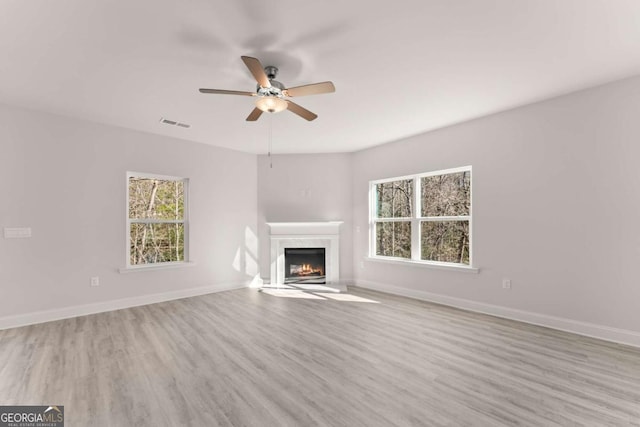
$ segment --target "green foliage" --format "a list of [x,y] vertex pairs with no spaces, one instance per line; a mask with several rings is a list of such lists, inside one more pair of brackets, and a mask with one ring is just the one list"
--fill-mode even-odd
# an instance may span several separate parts
[[151,219],[182,220],[184,217],[184,181],[163,180],[131,177],[129,179],[129,218],[134,219]]
[[130,257],[132,265],[167,262],[184,261],[184,224],[151,224],[135,223],[131,225],[131,246]]
[[130,259],[131,265],[165,262],[184,261],[184,181],[178,181],[130,177],[129,182],[129,217],[132,221],[130,229]]

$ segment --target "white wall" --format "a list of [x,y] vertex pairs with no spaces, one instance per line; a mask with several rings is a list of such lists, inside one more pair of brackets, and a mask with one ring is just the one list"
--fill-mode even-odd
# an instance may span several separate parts
[[[586,328],[585,332],[597,334],[589,325],[607,327],[640,332],[640,288],[637,267],[640,257],[640,125],[640,78],[635,78],[498,114],[356,153],[353,159],[354,225],[360,228],[354,239],[354,272],[356,280],[367,286],[448,302],[550,324],[556,322],[569,329]],[[473,165],[473,263],[481,270],[478,275],[367,261],[368,227],[367,192],[369,180],[449,168]],[[512,290],[502,290],[501,282],[504,277],[512,279]]]
[[[16,240],[0,239],[0,319],[15,315],[205,287],[222,288],[248,283],[257,272],[269,277],[269,251],[267,221],[344,221],[341,238],[341,278],[355,279],[358,284],[472,308],[640,345],[640,289],[635,268],[640,257],[640,171],[637,165],[640,154],[640,78],[635,78],[487,117],[353,154],[275,155],[270,169],[268,158],[66,118],[0,106],[0,227],[32,226],[32,239]],[[479,275],[367,261],[368,180],[461,166],[473,165],[474,264],[481,269]],[[191,253],[195,268],[124,274],[117,271],[125,263],[125,172],[129,170],[190,177],[191,181]],[[503,290],[500,283],[505,276],[512,280],[512,290]],[[90,288],[89,277],[100,276],[101,287]]]
[[340,228],[340,280],[350,280],[353,276],[353,258],[351,170],[351,154],[326,154],[292,155],[274,155],[270,161],[269,156],[258,156],[258,225],[260,245],[260,266],[261,276],[266,279],[270,277],[270,253],[269,232],[266,222],[344,221]]
[[[194,288],[207,287],[212,290],[244,285],[257,273],[256,209],[256,156],[219,148],[51,115],[0,106],[0,227],[29,226],[34,231],[31,239],[11,240],[0,237],[0,318],[49,310],[55,310],[161,293],[175,293]],[[190,254],[195,267],[121,274],[117,270],[125,265],[126,170],[188,177],[190,181]],[[100,276],[100,287],[89,287],[91,276]]]

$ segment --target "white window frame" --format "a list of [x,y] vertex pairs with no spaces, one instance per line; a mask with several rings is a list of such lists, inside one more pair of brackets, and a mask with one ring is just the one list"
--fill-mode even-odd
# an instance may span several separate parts
[[[128,171],[126,175],[126,209],[125,213],[126,223],[126,248],[125,253],[126,257],[125,266],[125,270],[134,270],[157,269],[190,264],[189,257],[189,179],[184,177],[180,177],[156,174]],[[132,177],[148,179],[154,179],[168,181],[179,181],[183,182],[183,193],[184,215],[182,220],[142,219],[131,219],[129,216],[129,181]],[[131,244],[131,224],[135,223],[154,224],[161,224],[165,223],[172,224],[183,224],[184,230],[184,259],[180,261],[163,262],[146,264],[132,265],[130,256]]]
[[[472,166],[467,166],[402,176],[369,181],[369,260],[377,260],[395,263],[406,263],[437,267],[468,269],[477,272],[477,268],[473,268],[473,217],[472,213],[473,207],[473,179]],[[470,196],[471,201],[469,215],[461,216],[450,216],[428,217],[422,216],[421,184],[421,178],[433,176],[450,174],[469,171],[471,177]],[[458,221],[461,220],[469,221],[469,264],[421,260],[421,222],[432,221],[442,222],[449,221]],[[376,185],[401,180],[413,180],[414,192],[413,197],[414,209],[410,218],[377,218],[377,192]],[[406,258],[377,255],[376,224],[380,222],[411,222],[411,258]]]

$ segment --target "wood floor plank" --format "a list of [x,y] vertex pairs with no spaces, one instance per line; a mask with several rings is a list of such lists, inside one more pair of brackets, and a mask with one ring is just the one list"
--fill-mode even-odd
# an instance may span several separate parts
[[0,331],[0,404],[64,404],[68,426],[293,426],[569,426],[640,426],[640,349],[415,300],[352,287],[348,293],[355,301],[341,301],[321,292],[295,293],[296,298],[288,298],[286,291],[271,294],[248,289],[220,293]]

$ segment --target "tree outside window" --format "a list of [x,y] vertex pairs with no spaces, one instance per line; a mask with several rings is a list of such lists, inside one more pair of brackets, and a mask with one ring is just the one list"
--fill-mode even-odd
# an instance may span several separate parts
[[372,182],[371,249],[372,256],[398,258],[429,263],[443,263],[471,265],[471,167],[465,167]]
[[414,184],[412,180],[400,180],[381,183],[376,185],[376,226],[376,255],[406,258],[411,258],[411,219],[413,215]]
[[152,264],[184,262],[186,258],[186,235],[187,221],[186,194],[189,180],[182,178],[150,175],[146,174],[128,173],[128,215],[127,219],[129,247],[128,261],[130,266],[141,266]]

